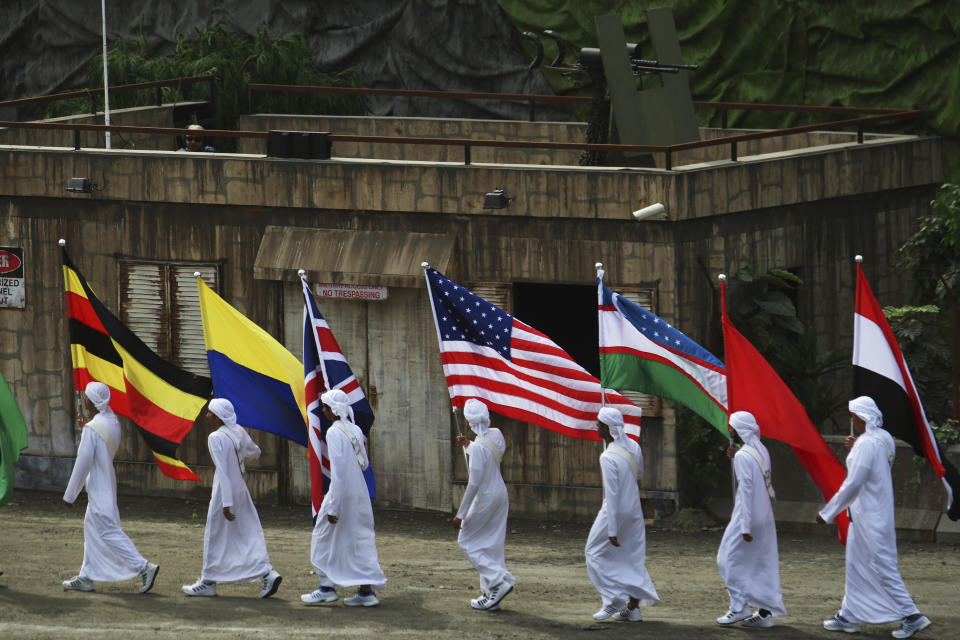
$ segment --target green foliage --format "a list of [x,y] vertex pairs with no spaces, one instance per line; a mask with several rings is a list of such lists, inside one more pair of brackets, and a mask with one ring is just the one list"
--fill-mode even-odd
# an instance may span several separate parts
[[727,301],[730,317],[736,327],[770,363],[804,406],[814,424],[818,425],[830,419],[839,427],[833,417],[836,410],[844,406],[845,396],[844,388],[836,383],[838,375],[848,366],[849,354],[844,351],[832,351],[822,354],[817,353],[815,332],[800,321],[794,301],[802,281],[792,272],[782,269],[774,269],[759,275],[753,266],[747,265],[739,270],[729,281]]
[[960,299],[960,185],[947,183],[941,186],[936,197],[931,203],[931,213],[919,219],[919,228],[898,251],[898,266],[911,270],[920,300],[937,300],[942,304],[946,301]]
[[905,359],[909,363],[911,375],[933,429],[933,423],[938,423],[943,438],[955,437],[956,424],[951,425],[952,406],[950,394],[951,390],[949,375],[951,364],[951,353],[943,335],[947,335],[949,318],[940,312],[940,308],[932,304],[919,307],[885,307],[883,311],[897,340]]
[[[213,122],[217,128],[231,129],[236,127],[239,115],[246,109],[247,83],[266,83],[331,86],[358,86],[358,80],[352,71],[335,74],[322,73],[312,59],[306,39],[302,34],[292,34],[276,39],[264,25],[254,39],[229,31],[219,22],[201,27],[191,36],[180,35],[172,57],[154,56],[149,52],[146,37],[142,32],[136,41],[116,41],[107,53],[110,85],[129,84],[200,75],[215,75]],[[316,93],[254,94],[260,100],[254,106],[255,110],[282,113],[331,114],[366,114],[363,97]],[[164,103],[208,99],[208,89],[205,83],[191,85],[164,87],[162,93]],[[111,109],[156,104],[155,88],[132,92],[111,92]],[[87,98],[51,103],[47,117],[89,112],[90,104]],[[102,54],[91,59],[88,68],[89,87],[102,87]],[[218,148],[230,147],[231,139],[217,140]],[[103,109],[101,97],[97,108]]]
[[929,424],[934,435],[941,447],[945,448],[951,445],[960,443],[960,422],[951,418],[939,423],[930,422]]
[[706,424],[704,420],[692,411],[680,405],[676,405],[676,422],[677,464],[681,467],[678,474],[678,489],[684,500],[683,508],[706,508],[711,498],[716,495],[721,487],[730,486],[730,464],[725,452],[727,443],[716,429]]

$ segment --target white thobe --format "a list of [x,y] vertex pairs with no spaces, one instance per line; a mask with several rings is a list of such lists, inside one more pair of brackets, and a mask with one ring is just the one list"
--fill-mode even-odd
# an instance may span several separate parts
[[[345,429],[357,439],[365,456],[363,432],[356,425],[338,419],[327,431],[326,438],[331,475],[329,487],[317,516],[312,536],[311,561],[320,579],[319,584],[323,587],[369,585],[375,590],[383,590],[386,580],[379,563],[375,537],[373,511],[366,482],[351,440],[341,429]],[[338,522],[332,525],[328,520],[327,515],[337,516]]]
[[[223,582],[250,581],[259,579],[272,570],[259,517],[241,472],[239,457],[257,459],[262,452],[242,427],[234,427],[231,432],[240,444],[239,456],[233,440],[223,431],[231,427],[222,426],[208,436],[208,447],[215,466],[212,493],[208,511],[204,539],[203,571],[201,577],[204,581]],[[236,520],[230,521],[223,514],[223,507],[229,507]]]
[[106,443],[91,425],[96,425],[107,430],[113,437],[118,447],[121,439],[121,428],[115,413],[97,414],[82,431],[75,464],[63,500],[68,503],[74,503],[85,485],[88,497],[88,504],[84,520],[84,559],[79,575],[89,580],[104,582],[126,580],[136,576],[147,567],[147,560],[140,554],[131,540],[122,529],[117,503],[117,485],[113,461]]
[[[608,449],[600,455],[604,494],[604,500],[589,534],[585,550],[588,575],[602,597],[604,605],[623,605],[631,597],[637,598],[641,606],[655,605],[660,600],[645,565],[645,525],[637,478],[642,475],[643,463],[639,445],[623,437],[617,442],[631,453],[638,464],[639,471],[635,477],[629,462]],[[617,537],[620,546],[616,547],[610,542],[609,537]]]
[[[774,615],[787,615],[782,597],[778,557],[777,535],[771,502],[760,465],[746,449],[750,445],[744,445],[733,458],[733,466],[737,481],[734,509],[718,550],[717,561],[719,572],[727,587],[730,600],[730,611],[739,612],[749,605],[768,610]],[[743,534],[750,534],[754,539],[747,543],[743,538]]]
[[484,438],[492,447],[497,445],[487,436],[479,436],[466,449],[468,461],[468,483],[457,516],[462,522],[457,542],[467,558],[479,573],[482,593],[489,594],[492,587],[504,582],[512,587],[515,583],[515,577],[506,569],[504,546],[509,504],[506,487],[501,474],[499,462],[490,449],[479,439]]
[[819,514],[826,522],[830,522],[845,509],[850,508],[851,522],[848,533],[845,556],[845,592],[840,611],[841,615],[851,621],[880,624],[896,621],[919,612],[906,588],[898,570],[892,482],[888,452],[895,452],[895,445],[891,435],[876,427],[857,438],[846,459],[847,471],[845,480],[837,492]]

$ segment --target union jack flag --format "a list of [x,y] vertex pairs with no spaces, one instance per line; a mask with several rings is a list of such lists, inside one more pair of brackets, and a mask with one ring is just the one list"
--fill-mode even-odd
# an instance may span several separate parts
[[462,407],[468,398],[482,399],[493,412],[580,439],[598,440],[595,421],[603,404],[619,409],[623,414],[626,433],[635,440],[639,438],[641,409],[613,390],[602,390],[600,382],[572,359],[567,353],[545,335],[444,276],[431,267],[425,267],[425,273],[440,346],[441,358],[452,404]]
[[[373,412],[357,379],[353,373],[328,324],[319,311],[306,279],[301,277],[305,302],[303,355],[305,394],[307,408],[309,444],[308,451],[311,480],[312,516],[316,518],[330,482],[330,468],[325,439],[326,433],[331,424],[322,413],[321,395],[328,390],[339,389],[348,395],[353,409],[355,422],[365,435],[365,445],[374,420]],[[364,473],[371,498],[375,497],[375,481],[371,464]]]

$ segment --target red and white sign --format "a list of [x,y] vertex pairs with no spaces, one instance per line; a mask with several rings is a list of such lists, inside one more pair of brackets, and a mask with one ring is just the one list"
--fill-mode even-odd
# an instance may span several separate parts
[[388,287],[378,286],[355,285],[347,284],[330,284],[316,283],[315,288],[316,294],[321,297],[332,298],[351,299],[373,301],[382,301],[387,299],[388,295]]
[[25,290],[23,260],[23,247],[16,247],[0,246],[0,308],[17,308],[21,309],[25,307]]
[[19,269],[22,263],[21,259],[14,253],[5,249],[0,249],[0,275],[4,275]]

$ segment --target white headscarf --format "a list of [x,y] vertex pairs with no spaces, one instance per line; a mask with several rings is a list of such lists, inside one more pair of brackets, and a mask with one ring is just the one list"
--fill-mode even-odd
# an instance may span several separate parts
[[234,406],[229,400],[222,398],[213,398],[208,405],[208,409],[222,421],[224,425],[233,435],[235,439],[235,444],[239,445],[238,454],[242,473],[245,469],[244,459],[259,456],[259,449],[242,426],[238,424]]
[[744,411],[738,411],[731,414],[729,418],[729,423],[734,429],[740,437],[744,444],[753,448],[763,456],[767,469],[770,469],[770,457],[768,451],[761,441],[760,436],[760,428],[755,417],[752,413]]
[[475,398],[471,398],[466,401],[463,410],[463,414],[469,425],[472,431],[478,435],[482,435],[489,429],[490,423],[489,411],[486,405],[481,401]]
[[354,423],[354,413],[348,397],[345,392],[339,389],[335,389],[323,393],[321,396],[321,403],[328,406],[337,417],[347,422]]
[[874,400],[868,396],[860,396],[848,402],[849,412],[861,418],[866,424],[866,433],[881,440],[885,447],[889,464],[892,465],[895,457],[896,445],[891,435],[883,427],[883,416],[881,411]]
[[618,409],[607,406],[600,409],[598,416],[598,420],[608,426],[611,435],[616,443],[621,444],[626,438],[624,427],[624,421],[622,413]]
[[502,454],[505,452],[505,439],[499,429],[490,427],[490,420],[488,407],[481,401],[475,398],[471,398],[466,401],[463,410],[464,416],[473,432],[480,436],[488,438],[497,446]]
[[757,452],[763,461],[762,470],[768,493],[772,499],[776,496],[772,486],[770,454],[767,449],[762,443],[760,437],[760,428],[753,414],[745,411],[738,411],[731,414],[729,418],[729,423],[740,437],[744,444]]
[[108,386],[100,382],[92,381],[86,385],[84,392],[87,397],[94,405],[99,413],[113,413],[109,403],[111,394]]

